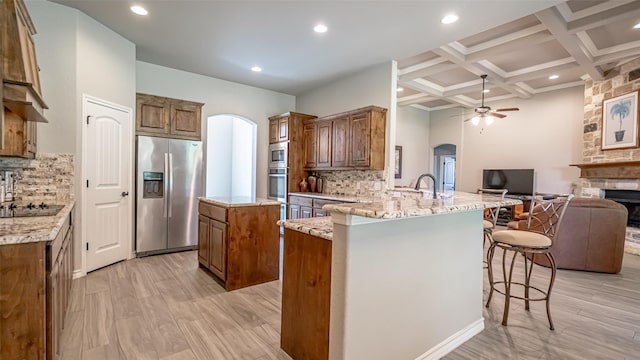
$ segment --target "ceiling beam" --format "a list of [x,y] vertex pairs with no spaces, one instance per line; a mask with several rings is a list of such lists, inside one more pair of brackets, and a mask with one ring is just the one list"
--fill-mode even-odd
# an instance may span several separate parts
[[[640,16],[640,1],[633,1],[613,8],[568,22],[566,28],[569,33],[573,34],[620,21],[623,20]],[[608,2],[615,4],[615,1]]]
[[429,67],[423,68],[418,70],[407,72],[399,76],[399,81],[407,81],[431,75],[442,72],[451,70],[457,68],[457,65],[452,63],[442,63]]
[[556,39],[575,60],[585,72],[593,79],[599,81],[603,80],[603,75],[596,66],[592,64],[592,57],[585,52],[585,48],[580,39],[574,34],[570,34],[567,30],[567,24],[555,8],[550,8],[534,14],[543,23],[556,38]]
[[397,104],[402,106],[414,104],[422,103],[430,101],[437,100],[438,98],[422,93],[418,93],[420,94],[416,94],[403,97],[397,99]]

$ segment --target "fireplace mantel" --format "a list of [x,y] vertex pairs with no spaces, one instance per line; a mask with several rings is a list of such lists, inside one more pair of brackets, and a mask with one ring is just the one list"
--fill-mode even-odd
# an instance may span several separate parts
[[580,178],[595,179],[633,179],[635,180],[640,179],[640,161],[626,161],[624,162],[612,162],[600,163],[578,164],[572,164],[569,166],[575,166],[580,168],[581,170]]

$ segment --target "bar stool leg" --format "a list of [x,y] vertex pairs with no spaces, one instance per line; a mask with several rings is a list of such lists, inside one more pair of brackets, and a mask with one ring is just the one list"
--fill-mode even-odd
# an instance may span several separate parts
[[513,270],[515,263],[516,257],[519,251],[514,251],[512,258],[508,276],[508,280],[507,281],[506,264],[505,262],[506,258],[506,248],[503,253],[503,275],[505,287],[505,303],[503,317],[502,325],[507,326],[509,310],[510,301],[511,295],[510,293]]
[[530,280],[532,275],[535,253],[531,253],[532,257],[530,260],[527,258],[527,252],[523,253],[525,261],[525,285],[524,290],[525,306],[525,310],[528,311],[530,310],[529,292],[530,286]]
[[490,291],[488,297],[485,307],[489,307],[494,289],[493,272],[492,265],[494,253],[495,251],[496,243],[491,243],[487,253],[487,266],[489,283],[490,287]]
[[553,285],[555,280],[556,274],[557,269],[555,259],[550,252],[546,252],[545,254],[550,263],[551,267],[551,277],[549,287],[546,296],[546,301],[547,315],[549,322],[551,331],[555,329],[552,321],[550,310],[550,297]]

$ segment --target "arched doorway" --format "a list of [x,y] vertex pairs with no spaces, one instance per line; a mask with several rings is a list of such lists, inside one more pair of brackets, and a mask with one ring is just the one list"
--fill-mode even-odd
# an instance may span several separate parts
[[239,116],[230,114],[211,116],[207,118],[206,156],[206,196],[246,196],[255,197],[256,189],[256,160],[257,124],[249,119]]
[[440,186],[437,186],[444,191],[451,191],[455,190],[455,179],[456,157],[456,145],[452,144],[442,144],[434,148],[434,169],[436,177]]

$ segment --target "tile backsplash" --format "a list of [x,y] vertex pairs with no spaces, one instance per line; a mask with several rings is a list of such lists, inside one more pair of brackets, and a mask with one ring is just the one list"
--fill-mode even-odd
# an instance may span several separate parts
[[14,202],[34,202],[56,203],[68,200],[73,198],[74,184],[74,158],[72,154],[54,154],[38,153],[35,159],[9,158],[4,158],[0,157],[0,170],[14,170]]
[[317,171],[315,174],[323,179],[323,193],[334,195],[359,196],[375,196],[387,190],[387,185],[386,176],[384,171],[368,170],[335,170],[333,171]]

